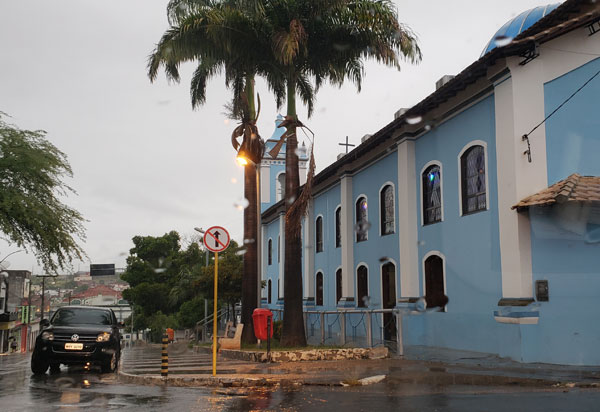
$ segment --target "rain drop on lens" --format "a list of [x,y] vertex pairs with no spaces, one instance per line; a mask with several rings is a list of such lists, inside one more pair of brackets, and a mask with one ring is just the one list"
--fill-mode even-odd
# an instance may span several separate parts
[[230,180],[232,184],[235,184],[239,181],[235,178],[231,178]]
[[224,122],[225,125],[229,125],[230,121],[229,119],[225,119]]
[[494,40],[496,44],[498,47],[502,47],[507,45],[511,43],[513,39],[514,38],[506,36],[500,35],[502,36],[496,36]]
[[379,258],[379,262],[382,263],[387,261],[391,259],[390,258],[386,256],[383,256]]
[[251,244],[255,243],[255,239],[244,239],[244,244]]
[[236,255],[241,256],[245,255],[247,252],[248,251],[244,248],[242,248],[238,250],[235,253]]
[[357,223],[354,227],[355,232],[358,234],[366,234],[370,228],[371,227],[371,223],[368,221],[364,222],[361,222]]
[[243,210],[249,206],[249,200],[244,198],[235,203],[234,202],[234,207],[239,210]]
[[406,118],[406,122],[411,125],[414,125],[419,123],[422,121],[422,117],[420,116],[412,116],[414,117],[410,117]]

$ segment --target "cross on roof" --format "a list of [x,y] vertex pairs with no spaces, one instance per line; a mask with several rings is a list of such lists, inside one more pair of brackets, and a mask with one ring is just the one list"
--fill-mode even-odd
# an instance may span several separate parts
[[339,143],[339,145],[347,147],[346,148],[346,155],[348,152],[348,147],[352,146],[353,147],[357,145],[353,144],[350,144],[348,140],[348,136],[346,136],[346,140],[345,143]]

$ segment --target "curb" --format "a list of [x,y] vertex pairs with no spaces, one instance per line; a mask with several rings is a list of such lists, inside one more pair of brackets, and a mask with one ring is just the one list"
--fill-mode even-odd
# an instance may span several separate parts
[[298,382],[294,380],[276,380],[264,378],[254,378],[242,377],[238,378],[232,377],[209,376],[195,377],[168,377],[164,378],[157,375],[136,375],[124,372],[119,370],[118,374],[120,382],[129,383],[133,383],[145,385],[161,386],[196,387],[221,387],[225,388],[238,387],[270,387],[287,384],[293,386],[302,384],[302,382]]
[[[304,350],[276,351],[270,352],[270,359],[268,359],[265,351],[240,350],[230,349],[222,349],[218,352],[223,358],[259,363],[266,363],[270,360],[272,363],[293,362],[335,361],[348,360],[371,359],[384,359],[389,357],[389,350],[385,347],[378,347],[376,348],[353,348],[331,349],[308,349]],[[212,349],[205,347],[196,347],[195,352],[212,353]]]
[[120,382],[156,386],[199,387],[226,388],[272,387],[281,386],[285,387],[296,386],[324,386],[331,387],[365,385],[383,381],[394,384],[404,383],[415,384],[444,385],[500,386],[552,387],[557,388],[600,388],[600,383],[592,382],[571,382],[538,378],[515,377],[467,373],[419,374],[408,374],[404,376],[387,376],[374,382],[352,382],[348,383],[344,381],[294,378],[290,379],[282,378],[215,376],[188,376],[182,377],[172,376],[165,378],[158,375],[137,375],[119,371],[118,374]]

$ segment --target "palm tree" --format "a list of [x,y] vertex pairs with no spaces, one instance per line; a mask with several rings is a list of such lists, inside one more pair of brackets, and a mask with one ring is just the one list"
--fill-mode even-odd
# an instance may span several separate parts
[[[370,58],[392,67],[399,67],[398,54],[412,62],[420,61],[421,54],[413,34],[399,23],[392,1],[386,0],[233,0],[226,2],[206,0],[173,0],[178,6],[170,9],[170,16],[180,23],[166,32],[151,58],[149,66],[151,79],[155,76],[159,65],[164,65],[168,77],[179,81],[177,69],[181,61],[199,60],[199,64],[192,80],[192,103],[204,101],[206,80],[224,70],[227,82],[237,91],[254,84],[248,78],[257,75],[263,76],[274,93],[278,106],[287,98],[287,115],[280,127],[286,127],[286,132],[272,154],[286,142],[286,195],[284,317],[282,344],[286,346],[302,346],[306,344],[302,311],[301,251],[300,234],[301,222],[310,194],[314,164],[312,157],[307,182],[300,194],[296,129],[303,124],[297,118],[296,101],[297,95],[312,114],[316,92],[325,81],[339,86],[349,79],[360,89],[364,70],[364,60]],[[251,127],[249,139],[246,133],[243,140],[251,143]]]
[[[302,346],[306,344],[302,311],[301,244],[300,230],[301,222],[310,194],[314,164],[312,156],[307,180],[303,193],[299,193],[299,177],[296,128],[302,125],[297,116],[296,99],[297,94],[308,109],[308,116],[312,114],[316,92],[325,80],[339,86],[349,79],[360,89],[364,70],[364,59],[371,58],[386,65],[399,68],[398,54],[412,62],[418,62],[422,55],[412,32],[399,23],[393,2],[386,0],[272,0],[264,2],[263,21],[271,40],[271,45],[278,67],[266,77],[268,81],[286,85],[287,115],[282,125],[287,129],[280,142],[286,141],[286,179],[285,198],[286,210],[285,243],[284,319],[281,344],[285,346]],[[314,79],[314,86],[309,80]]]
[[[232,102],[229,106],[230,117],[240,120],[240,125],[236,127],[232,135],[232,143],[236,151],[243,151],[253,161],[247,163],[244,168],[244,196],[249,202],[244,211],[244,236],[247,251],[244,255],[244,275],[242,279],[242,321],[246,326],[243,331],[242,339],[246,344],[255,342],[252,324],[252,314],[258,303],[258,208],[257,169],[264,147],[256,126],[260,108],[260,101],[257,109],[255,102],[254,77],[257,70],[256,54],[250,52],[254,43],[245,33],[249,32],[248,21],[236,1],[188,0],[172,0],[167,7],[171,28],[166,31],[150,57],[148,67],[150,80],[155,80],[160,66],[164,67],[168,79],[179,82],[179,66],[182,62],[191,61],[197,62],[197,67],[193,75],[190,88],[192,105],[195,109],[206,101],[206,85],[211,78],[224,72],[226,84],[233,92]],[[237,142],[239,137],[243,137],[241,145]]]

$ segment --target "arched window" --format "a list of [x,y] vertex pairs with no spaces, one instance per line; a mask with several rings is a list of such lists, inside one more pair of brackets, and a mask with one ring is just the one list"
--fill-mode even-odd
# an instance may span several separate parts
[[270,278],[268,281],[268,296],[267,303],[270,304],[271,304],[272,300],[272,282]]
[[341,247],[341,207],[338,207],[335,212],[335,246],[336,248]]
[[[388,309],[395,308],[396,304],[396,270],[394,262],[387,262],[381,266],[382,286],[382,309]],[[394,315],[391,313],[383,313],[383,324],[384,340],[395,340],[396,336],[396,323],[394,320]]]
[[316,294],[315,292],[316,298],[316,306],[323,306],[323,274],[322,272],[318,272],[316,276]]
[[323,221],[322,216],[318,216],[316,220],[315,230],[316,236],[316,253],[324,252],[323,251]]
[[437,255],[431,255],[426,259],[424,264],[425,278],[425,299],[427,304],[427,308],[440,308],[440,312],[445,310],[445,306],[448,302],[448,298],[445,294],[443,259]]
[[395,215],[394,204],[394,200],[393,185],[387,185],[380,191],[380,199],[381,235],[386,235],[394,233],[394,219]]
[[366,266],[362,265],[357,268],[357,299],[358,307],[367,307],[368,291],[368,270]]
[[366,241],[368,237],[368,233],[369,225],[368,218],[367,199],[364,197],[360,197],[356,203],[356,242]]
[[382,276],[382,292],[383,294],[382,305],[384,309],[389,308],[394,308],[396,305],[396,279],[395,266],[393,262],[388,262],[381,266]]
[[336,271],[336,304],[339,302],[342,297],[342,270],[341,268]]
[[469,148],[461,157],[461,182],[462,204],[462,211],[463,215],[477,212],[482,210],[486,210],[487,206],[486,197],[486,178],[485,151],[483,146],[476,145]]
[[272,265],[272,239],[268,239],[268,244],[267,248],[268,256],[268,265]]
[[439,165],[432,165],[425,170],[422,175],[423,208],[423,221],[424,225],[440,222],[442,218],[441,180],[441,173]]
[[277,176],[276,187],[276,201],[279,201],[285,197],[285,178],[286,174],[285,173],[281,173]]

